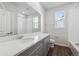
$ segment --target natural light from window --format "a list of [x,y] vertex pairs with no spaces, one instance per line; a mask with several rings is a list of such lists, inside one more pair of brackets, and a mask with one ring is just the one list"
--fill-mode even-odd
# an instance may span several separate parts
[[58,28],[64,28],[64,11],[59,11],[55,12],[55,27]]
[[38,24],[39,20],[38,22],[38,16],[37,16],[33,18],[33,28],[37,28],[36,29],[38,28]]

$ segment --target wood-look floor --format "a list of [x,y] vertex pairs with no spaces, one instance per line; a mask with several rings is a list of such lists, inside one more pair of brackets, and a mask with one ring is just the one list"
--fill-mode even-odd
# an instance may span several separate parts
[[71,50],[70,49],[70,48],[62,46],[55,45],[54,48],[50,48],[48,52],[48,56],[73,56],[73,54]]

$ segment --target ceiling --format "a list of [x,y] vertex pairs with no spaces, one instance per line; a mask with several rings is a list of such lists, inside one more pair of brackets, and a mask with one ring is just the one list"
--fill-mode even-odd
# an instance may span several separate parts
[[36,13],[37,13],[33,8],[26,3],[24,2],[17,2],[16,5],[17,3],[17,7],[19,12],[24,14],[29,15]]
[[70,3],[72,2],[41,2],[42,6],[46,9],[48,9],[60,6],[65,5]]
[[25,15],[29,15],[37,13],[34,9],[25,2],[4,2],[1,4],[0,2],[0,4],[3,8],[10,9],[10,10],[12,9],[15,10],[13,9],[18,10],[16,11]]

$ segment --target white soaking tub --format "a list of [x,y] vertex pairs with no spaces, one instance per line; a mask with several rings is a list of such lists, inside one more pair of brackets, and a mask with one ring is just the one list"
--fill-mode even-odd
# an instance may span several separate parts
[[79,56],[79,42],[77,41],[69,41],[70,45],[69,47],[70,47],[72,51],[74,56]]

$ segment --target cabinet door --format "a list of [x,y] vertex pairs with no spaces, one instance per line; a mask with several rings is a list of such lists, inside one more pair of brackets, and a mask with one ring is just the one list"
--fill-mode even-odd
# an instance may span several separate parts
[[43,56],[43,44],[41,44],[34,50],[33,51],[30,55],[31,56]]
[[44,41],[44,46],[43,44],[44,48],[44,56],[46,56],[48,52],[49,46],[50,41],[49,43],[50,36],[49,38],[49,36],[45,38]]

